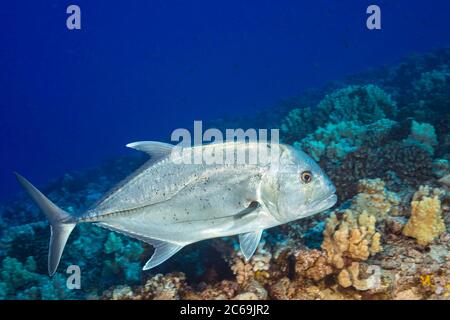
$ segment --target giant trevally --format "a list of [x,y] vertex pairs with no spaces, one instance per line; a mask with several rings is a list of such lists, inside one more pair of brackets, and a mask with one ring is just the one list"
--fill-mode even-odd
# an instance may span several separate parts
[[[55,205],[22,176],[16,174],[18,180],[48,218],[51,231],[48,262],[49,275],[53,275],[57,269],[65,244],[77,223],[89,222],[154,245],[155,251],[143,268],[145,270],[155,267],[171,257],[186,245],[206,239],[235,235],[239,235],[240,247],[246,260],[250,259],[257,248],[263,230],[321,212],[333,206],[337,200],[333,184],[321,169],[307,154],[288,145],[273,143],[251,142],[230,142],[190,147],[174,152],[175,146],[160,142],[144,141],[130,144],[126,146],[148,153],[151,158],[138,170],[115,188],[91,209],[81,215],[72,215]],[[194,154],[216,155],[223,150],[225,155],[230,149],[233,156],[242,151],[248,156],[252,151],[272,153],[271,161],[232,161],[207,163],[191,161]]]

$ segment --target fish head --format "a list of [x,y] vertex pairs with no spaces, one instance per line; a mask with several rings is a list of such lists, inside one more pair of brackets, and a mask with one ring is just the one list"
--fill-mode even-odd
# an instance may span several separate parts
[[284,223],[306,217],[321,212],[330,208],[336,204],[337,200],[335,193],[336,189],[331,181],[316,162],[312,158],[302,151],[287,145],[279,145],[279,154],[277,163],[271,163],[270,167],[263,176],[261,184],[261,200],[266,206],[271,215],[275,217],[279,222]]

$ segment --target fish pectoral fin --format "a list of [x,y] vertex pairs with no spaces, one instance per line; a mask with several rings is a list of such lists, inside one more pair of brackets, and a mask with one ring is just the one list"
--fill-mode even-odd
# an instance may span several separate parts
[[153,239],[147,239],[146,242],[150,243],[155,249],[155,250],[151,258],[147,262],[143,268],[143,270],[148,270],[153,268],[159,265],[171,257],[184,247],[183,246],[172,243],[165,241]]
[[153,161],[157,161],[168,156],[172,151],[175,145],[154,141],[139,141],[137,142],[130,143],[125,146],[147,153],[151,157]]
[[247,233],[239,235],[240,247],[243,254],[247,262],[248,261],[250,260],[256,250],[261,238],[262,232],[264,230],[258,230],[256,231]]
[[236,219],[247,215],[253,212],[262,206],[260,204],[258,201],[253,201],[248,205],[249,206],[238,213],[234,216]]

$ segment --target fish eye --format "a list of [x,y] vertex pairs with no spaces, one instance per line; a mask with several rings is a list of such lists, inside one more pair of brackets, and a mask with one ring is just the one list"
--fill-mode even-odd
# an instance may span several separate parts
[[302,182],[307,184],[311,182],[313,177],[311,172],[309,171],[303,171],[300,176],[300,178]]

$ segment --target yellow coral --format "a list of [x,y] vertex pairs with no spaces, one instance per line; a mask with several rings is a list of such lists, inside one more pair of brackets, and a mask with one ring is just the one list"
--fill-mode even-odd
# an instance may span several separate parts
[[427,186],[421,186],[418,191],[414,195],[413,200],[411,203],[411,216],[403,230],[404,235],[415,238],[420,245],[427,245],[433,241],[434,239],[445,231],[445,225],[442,216],[441,202],[439,197],[443,192],[439,189],[432,190]]
[[395,215],[398,213],[398,206],[400,202],[400,198],[394,193],[386,190],[384,181],[380,179],[361,179],[358,184],[358,195],[353,199],[352,208],[358,212],[367,211],[368,214],[374,216],[378,219],[384,218],[387,213]]
[[379,271],[380,271],[379,267],[371,266],[370,268],[374,273],[365,279],[360,279],[360,263],[356,262],[352,262],[352,264],[348,268],[341,270],[338,276],[338,282],[342,287],[346,288],[352,286],[358,290],[363,291],[376,288],[380,286],[381,277]]
[[343,269],[345,265],[345,258],[361,261],[367,260],[369,256],[382,250],[380,243],[380,234],[375,229],[376,218],[364,211],[355,218],[353,211],[346,209],[340,222],[334,213],[329,217],[324,233],[324,240],[321,247],[326,251],[329,263],[339,269]]

